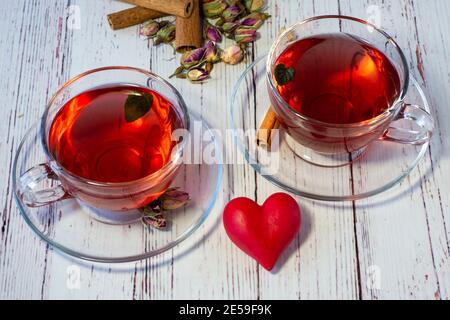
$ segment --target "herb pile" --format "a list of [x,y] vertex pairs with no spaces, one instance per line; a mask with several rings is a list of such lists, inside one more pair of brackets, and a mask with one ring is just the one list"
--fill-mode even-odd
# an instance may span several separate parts
[[[247,46],[258,39],[258,30],[264,22],[270,17],[267,13],[263,12],[265,8],[265,0],[202,0],[201,3],[203,15],[203,37],[205,44],[203,47],[188,51],[181,56],[180,65],[170,77],[184,78],[189,80],[194,83],[199,83],[205,81],[210,77],[214,64],[221,62],[232,65],[240,63],[244,58],[246,54]],[[171,45],[175,38],[175,23],[165,20],[161,21],[149,20],[141,26],[140,34],[152,39],[154,45],[167,44]],[[224,49],[218,44],[222,43],[224,38],[231,39],[234,43]]]

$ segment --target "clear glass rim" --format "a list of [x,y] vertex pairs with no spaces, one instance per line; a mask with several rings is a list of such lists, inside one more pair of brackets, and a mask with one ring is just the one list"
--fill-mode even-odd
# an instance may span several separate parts
[[[28,137],[32,134],[33,130],[39,130],[38,126],[40,122],[36,122],[25,134],[16,152],[14,159],[12,174],[12,184],[14,192],[14,197],[20,213],[28,225],[39,238],[64,253],[79,259],[93,262],[104,263],[121,263],[132,262],[150,258],[169,250],[176,246],[193,234],[204,222],[211,213],[215,205],[222,185],[223,173],[223,166],[217,163],[217,179],[212,196],[208,201],[208,205],[204,208],[201,216],[187,229],[171,242],[159,248],[146,253],[128,256],[118,257],[104,257],[81,253],[57,242],[51,239],[44,234],[39,229],[31,220],[28,216],[26,207],[20,199],[17,186],[18,168],[19,155],[20,155]],[[218,139],[214,139],[215,147],[218,153],[219,159],[222,159],[222,154]],[[210,131],[213,137],[215,136],[213,130],[210,129],[207,124],[203,122],[205,129]]]
[[[304,197],[309,199],[330,202],[356,201],[374,196],[390,189],[407,177],[417,166],[426,153],[430,142],[424,143],[418,152],[414,161],[409,164],[408,168],[395,178],[387,182],[378,188],[362,193],[337,196],[313,193],[295,188],[288,185],[266,173],[242,142],[237,135],[234,138],[236,144],[251,167],[259,174],[270,182],[284,190],[298,196]],[[253,71],[253,69],[258,63],[263,63],[268,54],[259,57],[246,68],[234,85],[228,107],[230,111],[230,117],[229,124],[232,129],[238,129],[235,119],[237,112],[238,112],[235,105],[240,86],[244,81],[248,73]],[[410,78],[412,84],[417,90],[423,102],[423,107],[429,110],[430,106],[426,96],[420,86],[414,78]]]
[[40,132],[41,142],[45,153],[48,158],[52,168],[58,172],[67,175],[73,179],[85,184],[98,187],[119,188],[134,186],[163,176],[175,169],[179,165],[178,161],[181,157],[186,141],[182,141],[176,145],[176,151],[172,153],[172,159],[158,170],[146,176],[136,180],[116,183],[108,182],[102,182],[84,178],[74,174],[60,165],[49,150],[45,130],[47,122],[47,118],[49,111],[55,100],[65,89],[83,78],[92,74],[107,71],[129,71],[143,74],[148,77],[162,83],[167,86],[175,96],[183,113],[183,120],[187,130],[190,130],[190,119],[187,107],[182,97],[179,93],[176,88],[163,78],[149,71],[139,68],[123,66],[109,66],[99,68],[91,69],[72,78],[58,88],[49,101],[43,114],[41,120]]
[[[283,107],[285,109],[291,112],[300,119],[309,123],[324,127],[333,128],[357,128],[374,125],[385,120],[397,111],[402,106],[402,102],[407,93],[410,79],[408,63],[402,50],[395,40],[386,32],[371,23],[361,19],[353,17],[341,15],[323,15],[309,18],[296,23],[288,28],[278,36],[276,40],[271,47],[267,57],[266,68],[266,78],[272,92],[277,100]],[[271,71],[271,63],[275,57],[275,51],[285,35],[300,26],[318,20],[337,20],[340,19],[347,20],[373,28],[377,32],[386,38],[387,42],[391,43],[397,51],[401,59],[401,62],[405,71],[403,79],[404,82],[398,97],[396,101],[391,106],[378,116],[361,122],[345,124],[336,124],[323,122],[306,116],[292,108],[280,95],[273,81]]]

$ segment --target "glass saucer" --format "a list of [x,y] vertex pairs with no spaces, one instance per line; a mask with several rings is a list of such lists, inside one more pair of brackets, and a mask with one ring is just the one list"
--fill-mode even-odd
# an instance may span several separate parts
[[133,224],[121,225],[106,224],[97,220],[89,213],[87,207],[79,204],[77,200],[69,199],[54,203],[48,206],[33,208],[27,206],[23,203],[18,195],[17,188],[18,180],[23,173],[34,165],[46,162],[39,136],[39,123],[34,125],[26,134],[20,145],[15,158],[13,170],[13,185],[16,202],[23,217],[27,223],[39,237],[54,247],[72,256],[91,261],[112,263],[117,262],[127,262],[145,259],[154,256],[170,249],[189,237],[205,220],[209,215],[214,205],[221,186],[222,172],[221,149],[214,133],[198,116],[190,114],[191,124],[195,126],[195,130],[203,134],[203,141],[209,141],[199,146],[192,143],[186,151],[193,156],[192,148],[196,152],[202,151],[207,148],[216,150],[215,159],[221,159],[211,164],[190,161],[194,164],[184,164],[171,187],[177,187],[189,193],[191,199],[187,206],[167,213],[168,227],[163,230],[146,227],[139,221]]
[[[270,104],[266,82],[266,55],[260,57],[247,68],[235,84],[229,104],[230,114],[230,126],[235,132],[235,141],[247,162],[262,176],[279,187],[293,194],[316,200],[331,201],[351,201],[369,197],[385,191],[402,181],[414,169],[425,154],[429,143],[417,146],[381,141],[371,143],[364,152],[351,159],[340,159],[342,163],[349,164],[334,166],[319,166],[298,155],[297,148],[283,129],[279,129],[279,145],[273,153],[257,145],[255,132],[261,123]],[[423,91],[415,79],[411,78],[408,93],[405,99],[406,103],[421,105],[429,112],[430,107]]]

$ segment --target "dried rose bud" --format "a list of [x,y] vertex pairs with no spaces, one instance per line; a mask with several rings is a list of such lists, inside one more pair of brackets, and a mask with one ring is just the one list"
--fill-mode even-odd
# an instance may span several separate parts
[[141,219],[143,224],[148,227],[153,227],[157,229],[165,228],[167,224],[167,222],[165,218],[162,214],[161,212],[161,208],[159,199],[154,201],[146,206],[139,209],[139,210],[142,214],[142,218]]
[[181,188],[177,187],[171,187],[173,188],[168,188],[162,196],[163,197],[167,197],[176,198],[180,200],[189,200],[189,194],[186,192],[179,189]]
[[244,4],[248,11],[252,12],[261,10],[264,6],[265,4],[265,0],[243,0]]
[[222,36],[220,32],[215,26],[208,24],[207,24],[205,28],[205,35],[208,40],[216,42],[221,42],[222,40]]
[[222,26],[225,22],[225,21],[221,16],[220,18],[216,20],[215,25],[217,27],[222,27]]
[[141,36],[152,37],[156,35],[160,28],[160,24],[156,21],[152,20],[149,20],[142,25],[139,31],[139,33]]
[[233,5],[228,7],[223,11],[222,16],[223,19],[228,22],[233,21],[243,12],[243,8],[237,5]]
[[221,56],[222,61],[225,63],[233,65],[238,63],[242,61],[244,57],[244,52],[240,46],[234,45],[229,47],[224,50]]
[[162,229],[166,227],[167,226],[167,222],[165,218],[162,214],[156,214],[154,215],[147,215],[142,217],[142,223],[146,226],[153,227],[157,229]]
[[234,36],[235,34],[235,41],[239,44],[244,44],[249,43],[255,41],[257,37],[257,33],[256,30],[250,28],[240,27],[235,30]]
[[160,29],[157,33],[154,42],[157,45],[161,43],[169,43],[175,39],[175,25],[173,24],[167,24],[167,25]]
[[206,49],[207,48],[204,47],[192,50],[191,50],[184,53],[181,57],[180,64],[186,69],[188,69],[195,66],[199,64],[203,61]]
[[214,1],[204,2],[202,4],[202,8],[204,16],[211,19],[218,18],[223,12],[226,9],[227,5],[225,1],[223,0],[212,0]]
[[214,65],[213,63],[207,62],[206,62],[204,67],[205,71],[209,73],[210,74],[212,72]]
[[234,31],[240,24],[237,22],[227,22],[222,25],[222,30],[226,33],[230,33]]
[[206,62],[215,63],[219,61],[220,61],[220,55],[219,50],[215,44],[214,42],[210,41],[206,44],[205,48],[206,48],[204,57]]
[[187,72],[187,79],[188,79],[192,82],[201,82],[209,78],[209,74],[205,69],[199,68],[193,68]]
[[265,13],[256,12],[252,12],[252,13],[243,18],[240,22],[241,26],[246,27],[248,27],[256,30],[257,29],[262,25],[264,21],[268,19],[271,16]]
[[161,202],[161,208],[164,210],[174,210],[179,208],[187,204],[190,200],[189,195],[187,192],[181,191],[175,188],[171,189],[170,189],[163,194],[160,198]]

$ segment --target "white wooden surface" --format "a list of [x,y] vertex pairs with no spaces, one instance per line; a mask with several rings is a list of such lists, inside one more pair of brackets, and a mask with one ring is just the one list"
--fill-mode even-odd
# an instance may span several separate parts
[[[0,212],[0,298],[137,299],[207,298],[290,299],[448,299],[450,292],[449,226],[450,178],[449,144],[450,98],[450,0],[297,0],[269,1],[271,18],[261,30],[262,37],[252,49],[248,63],[255,57],[267,51],[279,29],[307,17],[324,14],[345,14],[367,19],[379,10],[381,26],[395,37],[407,55],[412,72],[425,88],[432,104],[437,123],[436,134],[424,162],[396,189],[370,199],[352,203],[330,204],[300,199],[304,212],[304,222],[300,236],[291,246],[274,273],[268,273],[236,248],[228,239],[221,224],[221,213],[224,203],[234,196],[248,196],[261,202],[278,189],[259,176],[247,165],[226,166],[224,176],[223,191],[210,218],[193,236],[172,251],[149,260],[123,265],[109,265],[81,262],[54,251],[36,237],[21,218],[13,200],[11,181],[12,158],[24,133],[40,116],[47,100],[59,85],[71,77],[88,69],[106,65],[127,65],[145,68],[167,77],[177,65],[172,49],[165,47],[154,48],[139,36],[135,27],[115,32],[111,31],[105,19],[105,14],[128,6],[116,1],[94,0],[0,0],[0,148],[0,202],[3,207]],[[233,67],[218,66],[214,71],[213,79],[205,84],[195,86],[180,80],[173,81],[192,109],[198,111],[215,128],[226,129],[227,102],[233,83],[245,67],[243,63]],[[80,268],[81,276],[79,289],[68,285],[68,267],[74,265]],[[379,270],[380,287],[371,285],[370,275]],[[194,247],[187,254],[179,254],[188,246]],[[77,12],[80,20],[77,26]]]

